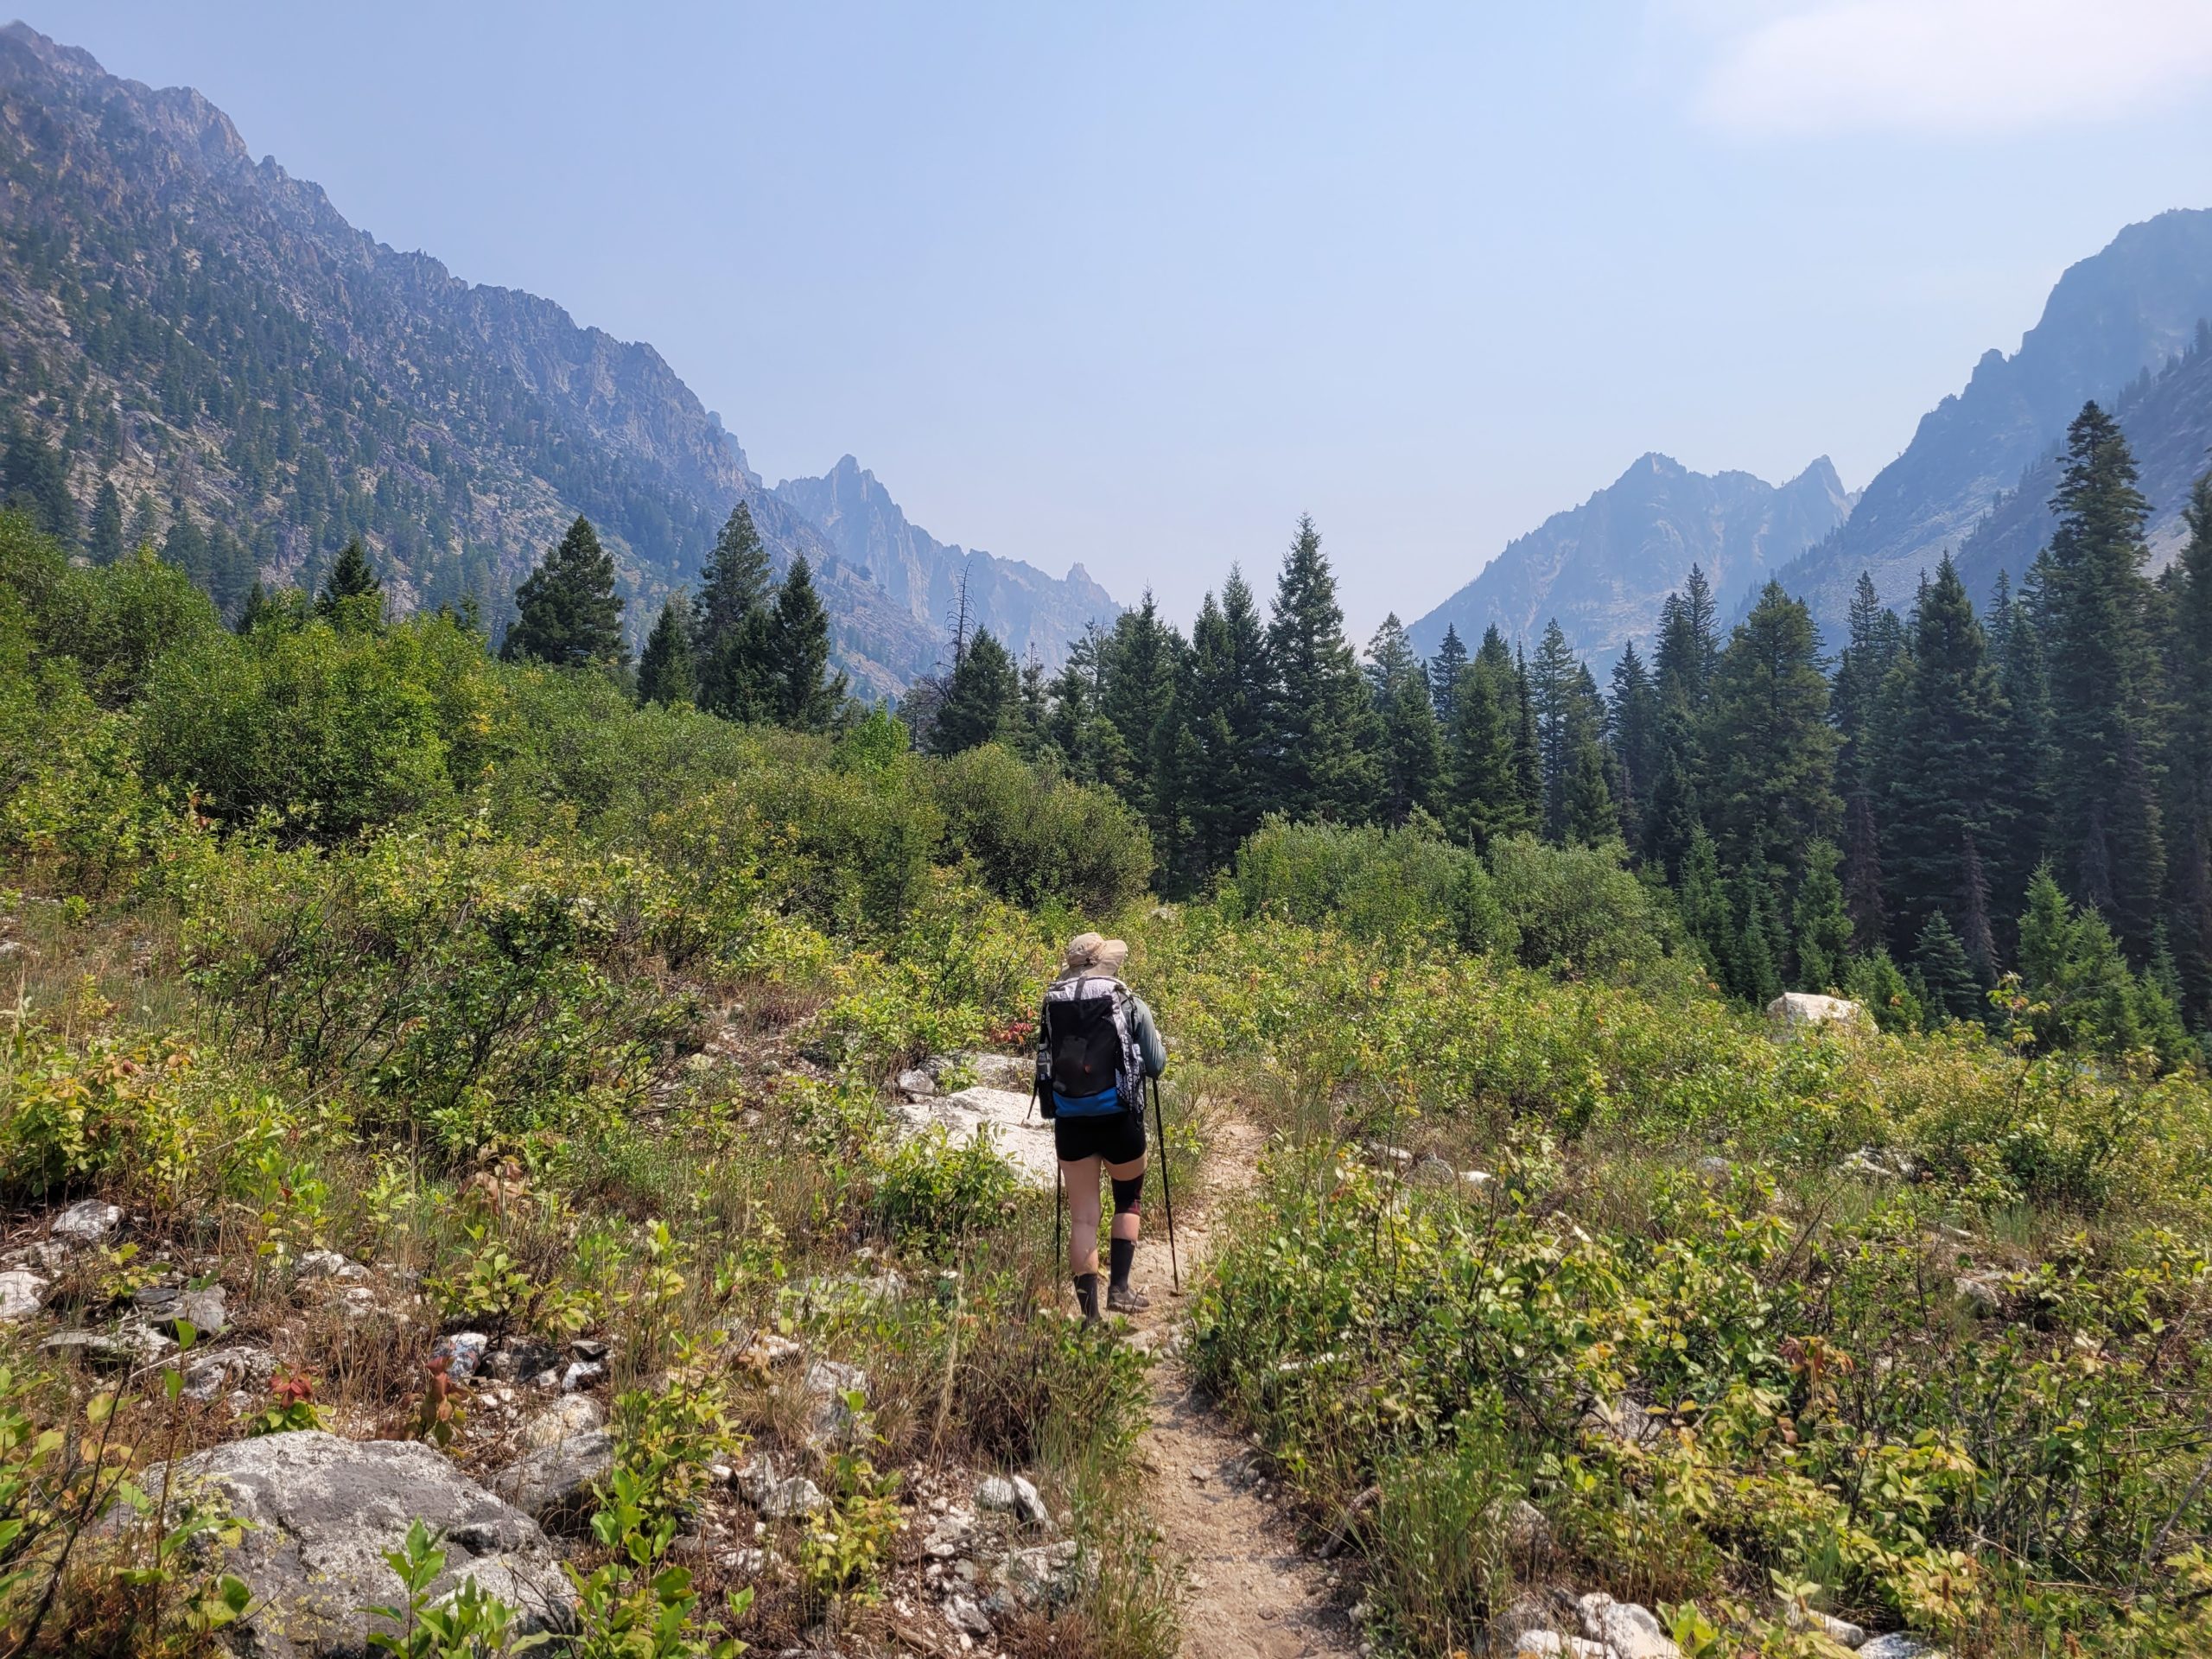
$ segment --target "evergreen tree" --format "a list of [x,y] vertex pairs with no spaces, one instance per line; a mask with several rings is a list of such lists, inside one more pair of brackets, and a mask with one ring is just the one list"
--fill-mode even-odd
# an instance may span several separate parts
[[518,615],[502,644],[501,656],[508,661],[536,661],[556,667],[621,666],[628,658],[620,631],[621,603],[615,593],[613,565],[588,521],[580,515],[552,550],[515,591]]
[[383,590],[359,537],[348,540],[333,563],[318,594],[315,607],[316,614],[327,620],[351,618],[372,625],[383,621]]
[[1999,969],[1998,950],[1992,924],[1987,880],[1975,840],[1970,833],[1964,837],[1961,861],[1959,897],[1961,908],[1961,944],[1980,985],[1985,990],[1995,983]]
[[130,524],[126,531],[125,540],[127,549],[134,552],[140,549],[156,546],[162,535],[161,510],[158,502],[149,491],[141,490],[135,501]]
[[1020,679],[1013,658],[988,630],[976,629],[967,642],[947,681],[944,694],[930,728],[929,746],[932,752],[944,756],[1006,738],[1019,722]]
[[2148,510],[2125,438],[2112,418],[2092,402],[2069,428],[2067,467],[2051,505],[2060,521],[2047,551],[2038,608],[2047,635],[2053,756],[2050,844],[2054,863],[2072,891],[2105,916],[2131,957],[2148,961],[2158,930],[2164,883],[2164,847],[2149,769],[2153,671],[2146,620],[2149,598],[2143,530]]
[[1544,802],[1543,775],[1540,738],[1529,672],[1516,647],[1512,664],[1512,682],[1515,702],[1512,756],[1514,778],[1520,810],[1532,827],[1541,823]]
[[1663,702],[1694,715],[1702,711],[1718,662],[1717,609],[1709,582],[1700,567],[1694,564],[1682,592],[1669,594],[1662,607],[1654,668],[1656,688]]
[[1740,865],[1770,848],[1793,867],[1801,866],[1804,847],[1815,836],[1827,834],[1839,812],[1832,785],[1836,734],[1827,723],[1828,687],[1818,664],[1817,637],[1807,607],[1771,581],[1717,662],[1699,747],[1707,767],[1699,794],[1726,862]]
[[1455,626],[1447,625],[1446,633],[1427,670],[1435,713],[1440,721],[1449,722],[1459,677],[1470,661],[1470,654]]
[[[1586,667],[1573,655],[1556,620],[1548,623],[1529,674],[1541,766],[1543,830],[1549,840],[1567,840],[1567,797],[1573,779],[1581,768],[1585,749],[1595,747],[1602,730],[1603,709]],[[1598,760],[1602,778],[1603,756]]]
[[1731,880],[1731,906],[1737,928],[1732,954],[1733,980],[1731,989],[1756,1006],[1764,1007],[1782,993],[1786,943],[1776,893],[1762,849],[1741,862]]
[[2170,574],[2171,618],[2167,679],[2171,706],[2165,745],[2166,821],[2170,828],[2170,933],[2180,1007],[2191,1026],[2200,1031],[2212,1029],[2212,472],[2196,480],[2184,518],[2191,536]]
[[1279,743],[1273,804],[1294,818],[1326,817],[1355,823],[1370,817],[1379,791],[1372,756],[1374,723],[1370,697],[1354,652],[1344,635],[1334,580],[1311,518],[1303,516],[1279,579],[1268,632],[1269,655],[1274,676],[1272,721]]
[[795,555],[766,621],[767,646],[761,683],[768,718],[800,731],[826,732],[848,695],[846,676],[830,672],[829,617],[812,583],[810,566],[803,555]]
[[1604,750],[1594,737],[1586,737],[1576,747],[1562,794],[1562,837],[1568,845],[1595,847],[1620,840],[1621,831]]
[[698,706],[734,721],[750,721],[768,717],[770,665],[773,650],[768,611],[771,578],[770,558],[746,502],[741,501],[731,510],[701,575],[701,589],[694,600],[691,639]]
[[1147,588],[1138,607],[1120,614],[1103,646],[1100,711],[1118,736],[1120,754],[1127,758],[1127,775],[1115,782],[1151,827],[1156,848],[1164,855],[1173,855],[1175,820],[1181,815],[1171,761],[1176,737],[1176,695],[1186,648],[1179,633],[1160,613],[1152,593]]
[[1605,735],[1619,761],[1623,782],[1621,810],[1624,834],[1631,843],[1641,842],[1643,817],[1668,760],[1660,707],[1656,687],[1632,639],[1626,643],[1612,672]]
[[692,701],[696,685],[690,639],[689,601],[680,594],[671,597],[665,603],[639,658],[638,694],[641,703],[658,703],[666,707],[688,706]]
[[1929,1014],[1964,1020],[1977,1019],[1981,1008],[1980,988],[1963,947],[1942,910],[1930,911],[1916,936],[1912,957]]
[[1947,553],[1915,610],[1910,649],[1893,669],[1882,703],[1874,745],[1882,788],[1883,869],[1897,937],[1916,940],[1927,916],[1939,909],[1955,916],[1987,912],[1987,893],[1977,857],[1974,880],[1967,879],[1968,849],[2002,844],[2011,827],[2004,776],[2012,762],[2005,748],[2010,715],[1966,589]]
[[1490,657],[1478,657],[1459,674],[1447,729],[1447,766],[1444,820],[1450,831],[1478,849],[1486,849],[1494,839],[1533,829],[1515,769],[1515,733],[1517,706],[1510,660],[1502,672]]
[[234,631],[241,637],[250,636],[257,628],[266,625],[276,612],[263,583],[257,578],[251,585]]
[[[2022,893],[2042,857],[2049,830],[2050,713],[2047,677],[2035,599],[2040,579],[2031,580],[2031,591],[2015,599],[2005,575],[2000,571],[1989,632],[2008,721],[2003,745],[2007,761],[2003,792],[2011,831],[2001,842],[1984,849],[1991,861],[1993,887],[2010,900]],[[2016,923],[2008,908],[1996,925],[2002,950],[2008,957]]]
[[86,549],[96,565],[110,565],[120,559],[125,549],[124,520],[120,498],[111,479],[104,478],[97,494]]
[[68,487],[68,465],[61,452],[35,432],[18,416],[10,423],[3,453],[0,453],[0,504],[24,512],[39,529],[63,541],[74,541],[78,526],[77,507]]
[[1694,835],[1702,833],[1696,788],[1680,756],[1688,745],[1661,740],[1661,767],[1642,825],[1641,853],[1646,865],[1660,872],[1669,882],[1683,880],[1684,860]]
[[1885,948],[1888,932],[1888,913],[1879,855],[1879,835],[1870,797],[1864,790],[1853,793],[1846,809],[1847,849],[1844,882],[1847,910],[1851,920],[1854,949],[1863,954]]
[[1185,810],[1192,826],[1196,865],[1205,873],[1226,867],[1239,845],[1257,828],[1268,806],[1267,791],[1273,765],[1268,745],[1269,669],[1265,633],[1253,592],[1233,565],[1218,605],[1209,594],[1193,629],[1187,721],[1195,748],[1185,777]]
[[1402,624],[1395,612],[1389,613],[1369,644],[1363,671],[1378,715],[1390,688],[1407,672],[1421,668],[1418,656]]
[[1849,610],[1848,643],[1840,655],[1831,695],[1831,713],[1840,739],[1836,765],[1839,790],[1846,798],[1871,786],[1868,747],[1883,688],[1906,649],[1904,630],[1895,613],[1880,604],[1870,575],[1861,572]]
[[1842,885],[1836,874],[1840,854],[1832,842],[1819,837],[1807,844],[1804,873],[1794,908],[1796,984],[1807,992],[1823,992],[1840,985],[1847,973],[1852,931]]
[[1692,828],[1681,860],[1677,896],[1686,931],[1699,949],[1710,979],[1718,986],[1732,988],[1736,979],[1735,962],[1738,927],[1731,908],[1714,843],[1700,825]]
[[1444,740],[1434,714],[1431,683],[1423,667],[1416,659],[1401,663],[1379,693],[1383,785],[1383,810],[1389,823],[1402,826],[1416,813],[1434,815],[1442,804],[1445,768]]
[[2082,1047],[2119,1058],[2149,1048],[2171,1065],[2181,1059],[2188,1046],[2170,1003],[2156,983],[2147,983],[2130,972],[2112,931],[2093,909],[2076,910],[2063,893],[2047,865],[2032,877],[2019,929],[2021,984],[2030,1003],[2030,1022],[2040,1045],[2046,1048]]

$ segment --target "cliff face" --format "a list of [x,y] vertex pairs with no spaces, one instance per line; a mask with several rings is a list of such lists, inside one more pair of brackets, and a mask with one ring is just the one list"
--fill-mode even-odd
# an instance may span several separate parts
[[86,509],[108,481],[157,541],[181,517],[214,539],[205,580],[219,601],[235,606],[254,576],[310,582],[350,536],[364,537],[400,607],[475,597],[496,627],[512,614],[512,589],[577,512],[591,517],[613,551],[636,632],[673,588],[693,580],[730,507],[748,500],[779,569],[801,552],[820,568],[840,658],[865,690],[895,693],[938,655],[938,619],[875,583],[795,505],[765,489],[734,440],[654,348],[578,324],[556,303],[525,291],[467,283],[426,254],[397,252],[347,223],[318,187],[251,155],[227,117],[194,90],[152,88],[105,73],[91,57],[16,23],[0,32],[0,406],[68,457],[70,490]]
[[773,493],[810,520],[845,559],[867,573],[893,602],[924,626],[938,627],[958,608],[964,578],[969,616],[1021,657],[1033,652],[1050,666],[1056,665],[1090,622],[1109,626],[1121,608],[1078,563],[1059,579],[1025,563],[939,542],[911,522],[874,476],[847,454],[823,477],[784,480]]
[[1665,594],[1681,587],[1694,564],[1703,568],[1724,611],[1756,590],[1777,568],[1829,533],[1851,512],[1851,500],[1826,456],[1780,487],[1739,471],[1707,476],[1689,471],[1663,454],[1647,454],[1611,485],[1512,543],[1453,597],[1412,626],[1416,648],[1432,653],[1452,626],[1472,649],[1488,626],[1497,626],[1507,639],[1532,642],[1555,617],[1574,650],[1603,665],[1631,638],[1649,643]]
[[[1922,571],[1932,569],[1946,547],[1962,551],[1985,517],[1995,511],[2016,524],[2021,515],[2006,512],[2008,495],[2045,501],[2050,493],[2031,475],[2087,400],[2113,403],[2146,371],[2153,374],[2192,345],[2201,320],[2212,315],[2212,210],[2177,210],[2124,229],[2106,248],[2065,271],[2016,353],[1986,353],[1963,390],[1923,416],[1908,448],[1871,482],[1847,523],[1781,572],[1785,585],[1808,600],[1830,638],[1840,636],[1853,587],[1862,570],[1870,573],[1884,601],[1909,605]],[[2025,565],[2018,549],[2008,541],[2000,556],[1991,543],[1986,571],[1972,573],[1979,598],[1999,562],[2009,563],[2016,580]]]

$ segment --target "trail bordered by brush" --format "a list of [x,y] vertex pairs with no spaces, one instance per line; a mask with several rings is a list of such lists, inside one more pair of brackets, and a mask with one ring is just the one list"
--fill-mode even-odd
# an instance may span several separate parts
[[[1300,1550],[1294,1519],[1277,1507],[1252,1446],[1229,1427],[1193,1381],[1181,1357],[1164,1347],[1182,1308],[1169,1291],[1164,1217],[1148,1214],[1141,1282],[1153,1307],[1134,1323],[1164,1344],[1154,1370],[1150,1427],[1141,1452],[1150,1478],[1149,1509],[1167,1550],[1187,1564],[1190,1577],[1183,1607],[1183,1652],[1192,1659],[1351,1659],[1360,1652],[1357,1631],[1331,1600],[1327,1569]],[[1209,1248],[1209,1223],[1237,1192],[1249,1187],[1263,1136],[1252,1124],[1230,1122],[1216,1131],[1198,1192],[1180,1197],[1179,1236],[1185,1286],[1191,1286]]]

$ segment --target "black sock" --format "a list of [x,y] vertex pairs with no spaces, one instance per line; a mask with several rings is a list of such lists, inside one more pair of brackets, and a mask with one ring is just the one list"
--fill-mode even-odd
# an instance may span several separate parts
[[1136,1240],[1112,1237],[1109,1243],[1110,1288],[1127,1290],[1136,1244]]
[[1075,1274],[1074,1281],[1078,1304],[1085,1320],[1096,1320],[1099,1318],[1097,1274],[1092,1273]]

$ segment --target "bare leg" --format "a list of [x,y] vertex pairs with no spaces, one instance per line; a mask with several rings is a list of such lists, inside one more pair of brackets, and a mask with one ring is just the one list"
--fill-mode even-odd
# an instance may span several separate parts
[[1066,1188],[1070,1216],[1070,1271],[1075,1275],[1098,1273],[1098,1233],[1102,1211],[1100,1173],[1103,1161],[1097,1155],[1073,1160],[1063,1160],[1060,1166]]

